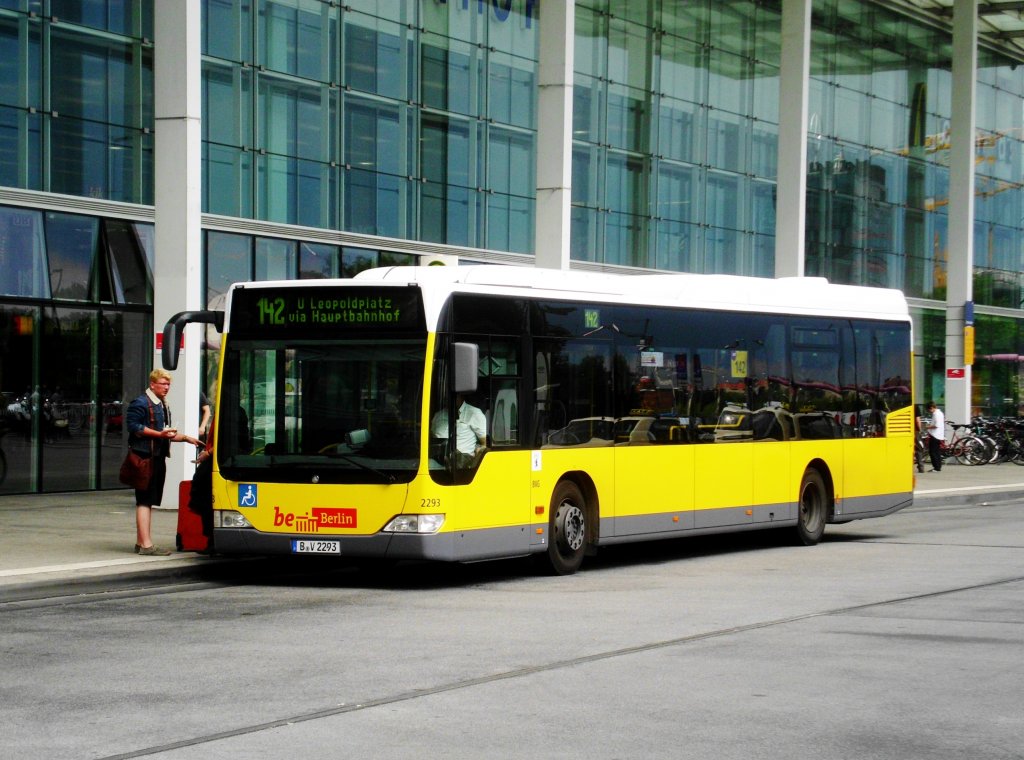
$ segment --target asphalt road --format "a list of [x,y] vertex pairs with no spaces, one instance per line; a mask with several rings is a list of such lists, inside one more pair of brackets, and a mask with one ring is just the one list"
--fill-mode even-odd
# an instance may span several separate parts
[[821,546],[791,546],[778,535],[758,534],[646,544],[605,551],[574,577],[536,576],[525,560],[462,566],[404,565],[387,572],[264,562],[239,565],[235,575],[179,584],[0,604],[0,756],[15,758],[505,758],[902,758],[1024,758],[1024,504],[1017,502],[916,508],[879,520],[830,527]]

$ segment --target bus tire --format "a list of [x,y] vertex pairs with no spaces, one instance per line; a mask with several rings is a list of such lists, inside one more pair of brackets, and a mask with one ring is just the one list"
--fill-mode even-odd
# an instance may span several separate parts
[[828,518],[829,506],[829,495],[823,478],[818,470],[813,468],[808,468],[805,472],[799,489],[798,507],[797,537],[800,543],[807,546],[816,545],[822,538]]
[[581,565],[587,546],[587,505],[580,489],[573,481],[563,480],[556,487],[553,493],[550,508],[549,537],[546,555],[548,568],[553,575],[569,575],[575,573]]

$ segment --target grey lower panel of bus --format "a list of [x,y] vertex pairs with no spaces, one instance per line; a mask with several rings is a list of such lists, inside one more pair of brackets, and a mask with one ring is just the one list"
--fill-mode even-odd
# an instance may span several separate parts
[[[215,551],[225,554],[290,554],[293,539],[340,541],[340,557],[369,557],[467,562],[525,555],[546,550],[546,544],[531,543],[534,528],[525,525],[428,535],[408,534],[379,534],[368,536],[272,534],[249,529],[215,529]],[[680,512],[601,519],[599,543],[603,545],[735,531],[756,530],[797,525],[796,506],[793,502],[769,505]],[[841,502],[840,511],[830,522],[836,523],[891,514],[912,504],[912,493],[906,493],[845,499]]]
[[842,499],[834,517],[830,522],[836,523],[845,522],[857,519],[880,517],[891,514],[911,505],[913,500],[913,492],[902,493]]
[[[605,545],[638,541],[726,532],[791,527],[797,525],[797,505],[791,502],[749,507],[723,508],[690,512],[672,512],[647,515],[612,518],[601,519],[600,543]],[[860,519],[886,516],[912,504],[912,492],[902,493],[845,499],[840,502],[840,511],[829,522],[840,523]]]
[[320,541],[329,540],[340,542],[340,557],[366,557],[470,562],[480,560],[526,555],[531,551],[529,544],[530,526],[513,527],[444,533],[433,535],[405,534],[378,534],[367,536],[276,534],[262,532],[251,529],[215,529],[214,546],[219,554],[292,554],[292,540]]

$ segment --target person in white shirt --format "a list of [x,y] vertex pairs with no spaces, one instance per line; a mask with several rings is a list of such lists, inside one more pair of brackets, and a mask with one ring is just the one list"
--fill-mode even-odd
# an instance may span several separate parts
[[[486,447],[487,424],[485,415],[480,409],[466,402],[463,395],[459,393],[455,400],[458,416],[456,423],[456,442],[457,464],[461,467],[470,467],[477,453]],[[447,439],[449,434],[448,413],[447,409],[442,409],[435,414],[431,423],[431,433],[435,438]]]
[[930,421],[927,425],[929,452],[933,469],[937,472],[941,471],[943,459],[942,452],[942,446],[945,434],[945,422],[943,413],[933,401],[929,401],[926,408],[930,416]]

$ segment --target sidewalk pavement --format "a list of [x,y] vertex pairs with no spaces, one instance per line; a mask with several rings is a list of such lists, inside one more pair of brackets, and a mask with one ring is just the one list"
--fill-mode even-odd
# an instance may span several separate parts
[[[119,587],[185,578],[202,578],[210,568],[237,561],[187,552],[175,552],[169,557],[143,557],[133,553],[135,536],[133,491],[123,490],[0,496],[0,601],[80,593],[88,589]],[[944,503],[982,503],[1024,498],[1024,467],[1010,463],[973,467],[948,463],[941,472],[918,473],[915,490],[915,506],[935,506]],[[156,544],[174,549],[177,524],[176,509],[153,509],[153,535]]]

